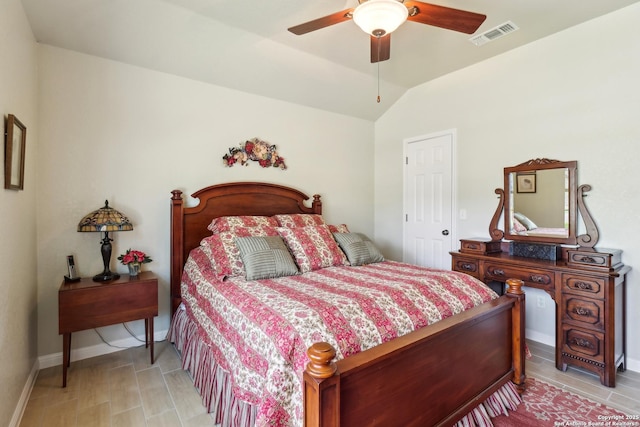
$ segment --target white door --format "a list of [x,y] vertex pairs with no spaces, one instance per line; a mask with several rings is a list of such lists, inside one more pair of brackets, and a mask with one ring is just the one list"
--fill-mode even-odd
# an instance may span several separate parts
[[405,140],[404,206],[405,218],[404,227],[403,258],[405,262],[434,268],[451,269],[451,258],[449,253],[452,249],[454,240],[453,225],[454,200],[453,181],[453,152],[455,144],[455,129],[444,132]]

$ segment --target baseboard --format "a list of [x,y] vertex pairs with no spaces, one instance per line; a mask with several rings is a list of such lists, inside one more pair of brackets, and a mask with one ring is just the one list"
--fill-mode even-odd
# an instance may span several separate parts
[[[137,347],[144,344],[140,340],[144,340],[143,336],[137,339],[133,337],[128,337],[124,339],[114,341],[109,344],[103,343],[97,345],[75,349],[71,349],[71,362],[120,351],[126,348]],[[39,357],[39,369],[44,369],[50,367],[57,366],[62,364],[62,352],[52,354]],[[168,330],[154,332],[154,341],[165,341]]]
[[28,402],[30,395],[35,383],[39,369],[39,365],[38,360],[36,360],[27,379],[19,400],[17,404],[12,417],[8,426],[11,427],[18,427],[20,423]]
[[530,340],[550,346],[555,348],[555,336],[552,336],[542,333],[528,329],[526,329],[525,332],[526,339]]

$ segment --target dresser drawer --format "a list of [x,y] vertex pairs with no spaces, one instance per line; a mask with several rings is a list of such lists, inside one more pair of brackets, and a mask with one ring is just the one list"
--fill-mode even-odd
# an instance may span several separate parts
[[554,273],[550,271],[534,269],[524,269],[493,263],[487,263],[485,266],[485,279],[500,281],[504,282],[508,279],[518,279],[524,281],[526,286],[534,287],[544,289],[551,289],[554,285]]
[[469,259],[465,258],[455,257],[453,259],[453,270],[466,273],[479,279],[480,272],[479,274],[479,264],[478,260]]
[[577,326],[593,327],[598,329],[604,331],[605,322],[604,311],[604,301],[581,298],[574,295],[564,294],[562,298],[562,310],[563,320],[569,322],[574,322]]
[[573,294],[587,296],[591,298],[604,298],[605,293],[606,279],[602,278],[563,273],[562,276],[562,291],[563,293],[567,292]]
[[583,358],[600,363],[604,363],[604,333],[585,330],[573,327],[566,324],[563,328],[563,352],[578,358]]

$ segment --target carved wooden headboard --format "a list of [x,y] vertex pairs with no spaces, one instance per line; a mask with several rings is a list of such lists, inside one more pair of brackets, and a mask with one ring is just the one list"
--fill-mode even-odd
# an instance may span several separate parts
[[274,184],[254,182],[235,182],[206,187],[194,193],[190,196],[199,200],[199,205],[185,208],[181,190],[172,190],[171,221],[171,266],[170,281],[172,314],[181,303],[181,292],[180,285],[183,268],[190,251],[199,246],[201,240],[212,234],[207,228],[213,218],[224,216],[251,215],[271,216],[277,214],[290,214],[301,213],[322,214],[322,203],[319,195],[314,195],[311,207],[306,207],[305,202],[310,198],[303,193],[292,188]]

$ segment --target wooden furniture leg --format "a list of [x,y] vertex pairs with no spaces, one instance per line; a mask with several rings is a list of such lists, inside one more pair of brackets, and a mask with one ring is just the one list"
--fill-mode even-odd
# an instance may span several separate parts
[[148,344],[150,348],[150,363],[153,364],[154,362],[154,331],[153,333],[154,327],[154,322],[153,317],[151,317],[144,323],[148,323]]
[[67,377],[67,370],[70,365],[70,355],[71,337],[71,333],[64,333],[63,336],[63,359],[62,363],[63,367],[63,381],[62,388],[66,387]]
[[525,320],[526,316],[525,311],[525,297],[522,288],[525,282],[515,279],[508,279],[506,283],[508,287],[506,295],[514,301],[514,307],[512,311],[512,326],[513,330],[512,335],[513,367],[514,372],[512,381],[521,394],[525,391],[525,379],[526,381],[525,368]]

